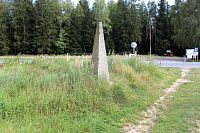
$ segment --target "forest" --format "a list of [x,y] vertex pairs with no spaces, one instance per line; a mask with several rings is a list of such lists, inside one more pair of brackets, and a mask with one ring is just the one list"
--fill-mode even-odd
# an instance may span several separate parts
[[170,6],[166,0],[161,0],[157,3],[149,1],[147,4],[138,0],[119,0],[115,2],[111,0],[106,3],[105,0],[95,0],[94,4],[90,6],[88,0],[80,0],[76,6],[71,0],[15,0],[0,0],[0,55],[6,55],[29,54],[35,55],[40,54],[65,54],[67,53],[75,55],[90,54],[92,51],[96,22],[103,22],[106,47],[108,54],[114,53],[119,54],[128,53],[132,50],[130,46],[131,42],[137,42],[139,54],[148,54],[150,45],[150,33],[151,35],[152,53],[155,54],[161,55],[170,49],[178,56],[183,56],[186,48],[200,47],[200,0],[175,0],[175,4]]

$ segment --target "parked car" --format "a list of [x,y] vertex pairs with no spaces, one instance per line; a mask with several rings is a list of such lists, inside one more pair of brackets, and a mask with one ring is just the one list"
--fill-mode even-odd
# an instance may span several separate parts
[[173,52],[170,50],[166,50],[166,54],[165,52],[164,56],[168,56],[172,57],[173,56]]

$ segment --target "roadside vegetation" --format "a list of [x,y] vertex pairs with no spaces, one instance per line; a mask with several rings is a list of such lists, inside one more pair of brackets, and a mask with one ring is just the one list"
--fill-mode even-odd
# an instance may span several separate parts
[[163,93],[163,89],[169,86],[180,74],[179,69],[164,69],[158,68],[154,65],[144,64],[134,59],[119,59],[110,57],[109,62],[112,85],[108,83],[104,80],[98,81],[96,77],[91,69],[89,60],[72,59],[68,61],[65,59],[34,59],[31,63],[30,61],[21,63],[16,59],[6,62],[0,66],[0,132],[18,133],[29,132],[33,133],[40,132],[46,132],[50,133],[57,132],[120,132],[121,127],[127,122],[135,122],[140,116],[139,114],[148,107]]
[[166,107],[160,112],[158,121],[156,125],[152,130],[153,133],[187,133],[191,132],[196,133],[200,131],[200,70],[198,69],[192,71],[188,78],[194,82],[188,84],[184,84],[180,86],[177,90],[177,92],[173,94],[171,98],[166,99]]

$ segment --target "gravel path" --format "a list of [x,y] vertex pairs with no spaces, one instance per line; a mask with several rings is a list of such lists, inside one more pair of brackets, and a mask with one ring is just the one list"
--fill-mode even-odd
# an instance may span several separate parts
[[161,107],[163,108],[167,108],[163,102],[163,100],[171,94],[175,92],[177,87],[182,84],[192,82],[186,79],[185,78],[190,71],[190,69],[181,69],[181,77],[174,82],[171,86],[171,87],[164,90],[165,92],[165,94],[159,98],[159,99],[154,102],[152,106],[145,111],[142,112],[142,117],[140,121],[139,121],[137,125],[131,124],[132,123],[125,124],[127,125],[122,128],[122,132],[129,133],[149,133],[151,128],[156,124],[158,114]]

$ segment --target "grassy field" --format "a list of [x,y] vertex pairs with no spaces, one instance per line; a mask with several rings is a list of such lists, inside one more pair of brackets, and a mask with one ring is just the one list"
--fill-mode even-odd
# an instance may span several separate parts
[[109,64],[110,73],[113,84],[111,85],[104,80],[98,81],[91,68],[90,61],[86,59],[82,61],[78,59],[71,59],[67,62],[66,59],[49,59],[33,58],[32,62],[19,63],[19,57],[0,65],[0,132],[9,133],[39,133],[78,132],[120,132],[121,127],[127,122],[135,122],[140,116],[138,115],[163,93],[163,89],[169,86],[176,78],[180,76],[180,72],[176,69],[161,69],[151,65],[144,64],[139,61],[132,59],[119,59],[110,57]]
[[153,128],[152,132],[155,133],[187,133],[192,132],[197,133],[197,131],[195,131],[195,128],[200,128],[200,127],[197,127],[196,121],[198,120],[199,122],[200,118],[200,70],[198,69],[197,69],[192,71],[188,78],[193,81],[195,81],[193,83],[185,84],[181,85],[175,94],[173,94],[171,98],[166,99],[167,106],[168,108],[163,109],[159,115],[159,119],[157,123],[155,128]]

